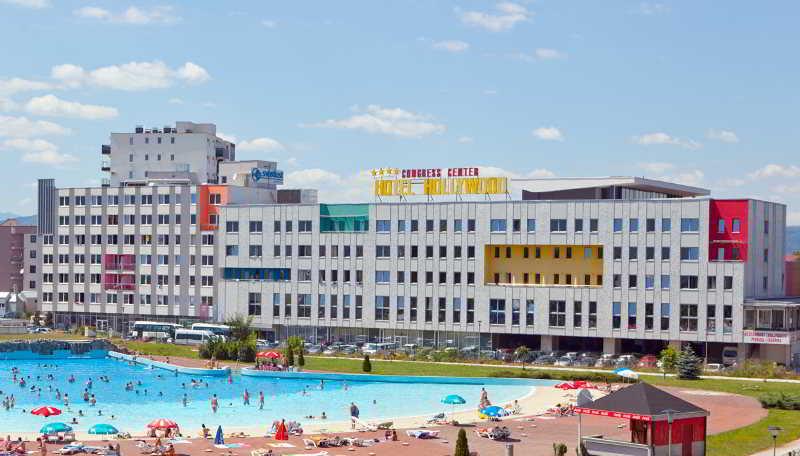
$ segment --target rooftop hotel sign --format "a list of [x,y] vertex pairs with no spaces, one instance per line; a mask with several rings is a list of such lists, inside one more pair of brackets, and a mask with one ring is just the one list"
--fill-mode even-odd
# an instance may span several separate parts
[[479,169],[474,167],[465,168],[431,168],[407,169],[387,168],[373,169],[371,173],[374,179],[373,188],[374,195],[380,197],[425,195],[430,197],[448,195],[477,195],[508,194],[508,179],[504,177],[483,177],[479,175]]

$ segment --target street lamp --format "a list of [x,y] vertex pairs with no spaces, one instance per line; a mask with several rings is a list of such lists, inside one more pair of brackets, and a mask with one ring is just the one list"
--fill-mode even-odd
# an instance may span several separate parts
[[482,321],[478,319],[478,333],[477,337],[478,357],[479,362],[482,356],[481,350],[482,352],[481,341],[481,327]]
[[777,455],[776,454],[777,442],[777,438],[779,434],[783,429],[782,427],[776,426],[769,426],[768,429],[772,437],[773,441],[773,456]]
[[672,425],[674,421],[674,416],[677,411],[671,409],[667,409],[660,412],[665,415],[666,413],[668,425],[668,451],[667,455],[672,456]]

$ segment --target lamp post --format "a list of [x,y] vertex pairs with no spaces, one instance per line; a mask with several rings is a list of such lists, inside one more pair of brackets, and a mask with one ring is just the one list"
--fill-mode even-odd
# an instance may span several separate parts
[[662,414],[666,414],[667,418],[668,426],[668,451],[667,455],[672,456],[672,425],[674,421],[674,415],[677,410],[667,409],[661,412]]
[[773,440],[773,456],[777,455],[776,454],[777,444],[777,438],[779,434],[783,429],[782,427],[776,426],[770,426],[769,425],[768,430],[770,433]]

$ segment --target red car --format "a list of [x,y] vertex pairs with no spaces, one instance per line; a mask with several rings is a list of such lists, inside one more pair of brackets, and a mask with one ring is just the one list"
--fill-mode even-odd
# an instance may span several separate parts
[[658,358],[655,355],[649,354],[642,357],[637,364],[637,367],[648,368],[653,368],[657,367]]

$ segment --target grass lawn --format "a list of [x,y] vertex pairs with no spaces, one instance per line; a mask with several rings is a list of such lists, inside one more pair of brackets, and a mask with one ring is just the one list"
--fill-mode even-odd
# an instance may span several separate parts
[[113,339],[112,341],[119,346],[125,346],[130,350],[139,352],[145,355],[191,358],[195,359],[200,358],[196,348],[191,346],[179,345],[168,343],[147,342],[133,341],[125,341],[121,339]]
[[779,434],[778,446],[796,440],[800,434],[800,411],[791,411],[770,409],[767,417],[749,426],[710,436],[708,440],[708,456],[746,456],[758,451],[772,447],[772,439],[768,430],[768,426],[781,426],[784,430]]
[[0,335],[0,342],[20,340],[88,340],[84,336],[71,333],[67,333],[59,331],[52,331],[48,333],[27,334],[29,333],[21,334],[4,334]]

